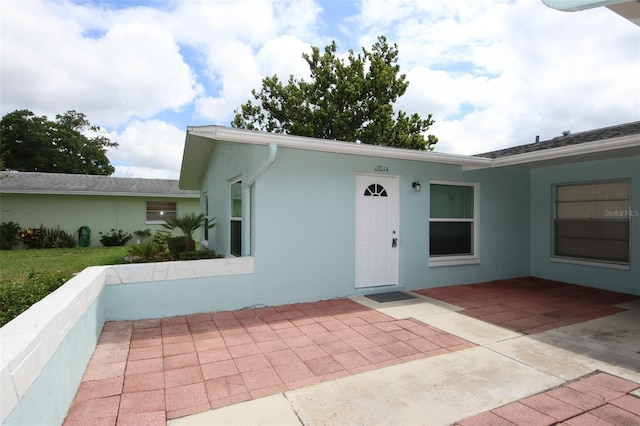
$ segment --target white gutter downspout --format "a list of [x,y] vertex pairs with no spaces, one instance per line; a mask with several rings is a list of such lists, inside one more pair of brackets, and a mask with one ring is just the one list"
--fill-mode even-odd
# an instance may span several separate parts
[[246,181],[243,181],[243,193],[242,208],[243,212],[242,231],[243,238],[242,245],[242,256],[247,256],[251,255],[251,224],[252,220],[251,213],[251,189],[255,184],[256,182],[272,164],[276,159],[278,144],[271,142],[273,143],[269,143],[269,152],[268,156],[264,161]]

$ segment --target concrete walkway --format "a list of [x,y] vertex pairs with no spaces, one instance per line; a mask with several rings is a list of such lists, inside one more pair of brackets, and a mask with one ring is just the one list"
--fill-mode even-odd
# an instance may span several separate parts
[[[65,424],[154,425],[384,425],[569,424],[640,424],[640,300],[626,295],[605,295],[594,289],[592,299],[585,295],[591,290],[568,288],[545,317],[543,309],[549,298],[530,303],[537,295],[500,299],[499,289],[492,289],[494,297],[474,306],[475,314],[491,315],[497,309],[506,314],[480,320],[469,315],[463,307],[416,293],[416,299],[379,303],[365,297],[143,321],[107,323]],[[579,307],[572,308],[582,322],[553,329],[548,319],[560,316],[562,296],[569,305],[577,292],[584,294]],[[527,329],[518,332],[489,322],[526,309],[526,319],[517,323]],[[464,293],[467,286],[457,286],[449,291]],[[505,290],[511,292],[514,282],[503,282]],[[625,299],[614,308],[609,304]],[[547,282],[547,291],[556,288]],[[543,326],[547,331],[533,332]]]
[[411,300],[385,303],[377,303],[363,297],[354,300],[396,319],[413,318],[474,343],[479,346],[448,354],[404,363],[186,417],[169,421],[170,426],[226,424],[268,425],[421,425],[554,424],[640,424],[640,300],[618,305],[624,312],[532,335],[526,335],[471,318],[458,312],[461,308],[425,296]]

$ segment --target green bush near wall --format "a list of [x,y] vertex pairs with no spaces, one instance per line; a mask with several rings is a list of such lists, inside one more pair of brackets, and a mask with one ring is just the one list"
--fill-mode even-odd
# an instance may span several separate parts
[[0,286],[0,327],[7,323],[26,310],[32,305],[42,299],[65,283],[70,277],[60,273],[30,273],[27,280],[21,283],[17,282],[13,282],[6,285]]
[[8,222],[2,222],[0,225],[0,250],[11,250],[19,241],[20,225],[14,222],[10,221]]
[[117,230],[112,228],[109,233],[105,233],[99,232],[101,236],[100,240],[104,247],[108,247],[123,246],[134,237],[131,234],[120,229]]

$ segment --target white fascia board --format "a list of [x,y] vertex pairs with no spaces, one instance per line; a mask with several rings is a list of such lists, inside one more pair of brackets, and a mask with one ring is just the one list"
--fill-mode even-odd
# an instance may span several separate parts
[[326,140],[314,138],[234,129],[216,126],[188,127],[188,133],[196,136],[223,141],[261,145],[267,145],[274,142],[280,147],[334,153],[416,161],[468,166],[490,167],[492,160],[487,158],[455,154],[438,153],[430,151],[421,151],[347,142]]
[[640,136],[636,134],[621,137],[560,147],[551,148],[543,150],[497,158],[493,160],[491,167],[500,167],[513,166],[530,163],[567,157],[603,152],[628,148],[640,147]]
[[629,2],[629,0],[541,0],[546,6],[560,11],[573,12],[597,7],[606,6]]
[[111,196],[134,197],[173,198],[192,198],[197,199],[201,196],[198,194],[177,194],[155,193],[131,193],[109,192],[76,191],[66,191],[44,190],[33,190],[11,189],[2,189],[0,191],[1,194],[23,194],[46,195],[70,195],[93,196]]

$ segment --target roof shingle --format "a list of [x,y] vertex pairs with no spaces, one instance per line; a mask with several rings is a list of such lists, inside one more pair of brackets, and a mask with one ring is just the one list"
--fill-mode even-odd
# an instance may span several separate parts
[[478,154],[476,156],[494,159],[520,154],[585,143],[589,142],[593,142],[631,135],[640,135],[640,121],[628,123],[567,135],[556,137],[552,139],[529,144],[512,147],[494,151]]
[[177,180],[159,179],[128,178],[92,175],[25,172],[2,172],[3,179],[0,179],[0,192],[7,193],[58,193],[71,194],[122,195],[133,196],[138,195],[182,197],[189,198],[199,198],[199,191],[183,190],[179,188]]

